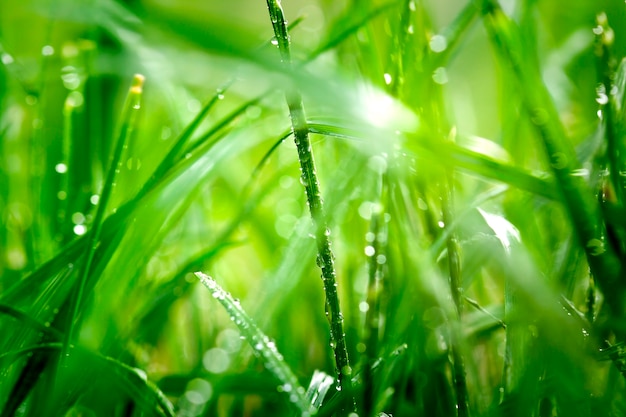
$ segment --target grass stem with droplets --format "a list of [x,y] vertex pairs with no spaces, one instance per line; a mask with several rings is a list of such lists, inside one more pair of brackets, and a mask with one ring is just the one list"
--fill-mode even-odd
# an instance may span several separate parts
[[[300,93],[294,87],[285,92],[301,169],[301,181],[305,189],[308,204],[314,225],[318,251],[318,264],[321,268],[331,335],[331,344],[335,359],[338,389],[350,391],[352,370],[350,366],[343,327],[343,317],[341,312],[337,289],[336,275],[328,228],[326,219],[309,136],[305,113]],[[277,44],[283,63],[288,70],[292,68],[290,49],[290,43],[287,25],[281,5],[277,0],[266,0]]]

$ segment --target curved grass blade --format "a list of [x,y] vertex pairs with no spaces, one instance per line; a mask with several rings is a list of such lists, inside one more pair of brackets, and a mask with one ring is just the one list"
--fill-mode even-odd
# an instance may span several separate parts
[[334,383],[334,378],[327,374],[318,370],[315,370],[308,388],[306,393],[306,397],[308,401],[312,404],[315,409],[319,409],[321,406],[327,394]]
[[[114,374],[117,378],[117,382],[120,386],[124,387],[131,398],[146,411],[150,409],[157,415],[168,417],[174,417],[175,413],[172,404],[158,387],[147,379],[142,371],[127,365],[113,358],[103,356],[88,351],[84,349],[80,349],[80,354],[90,361],[94,362],[94,368],[109,374]],[[50,353],[55,352],[59,352],[65,348],[62,342],[40,344],[1,354],[0,358],[14,356],[17,358],[21,356],[29,356],[40,353],[43,351]],[[85,384],[84,388],[88,390],[92,388],[90,384]],[[85,379],[79,383],[87,383]]]
[[[425,157],[445,165],[462,168],[473,174],[477,174],[490,179],[499,181],[543,197],[553,200],[559,199],[558,191],[552,181],[535,176],[528,172],[480,153],[466,149],[456,144],[447,142],[434,143],[419,135],[412,143],[416,144],[419,151],[425,153]],[[368,132],[315,121],[307,123],[310,133],[316,133],[338,138],[368,142]]]
[[196,272],[195,274],[216,299],[223,305],[226,311],[255,352],[262,357],[268,370],[282,383],[282,390],[289,395],[289,399],[300,411],[302,416],[308,416],[314,414],[315,410],[306,396],[306,391],[300,384],[282,356],[277,350],[275,344],[261,331],[253,320],[247,314],[240,305],[209,276],[201,272]]

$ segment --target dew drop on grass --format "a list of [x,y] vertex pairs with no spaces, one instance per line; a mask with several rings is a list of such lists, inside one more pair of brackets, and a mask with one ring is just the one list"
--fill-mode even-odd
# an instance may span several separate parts
[[273,37],[270,42],[271,42],[272,45],[276,46],[280,45],[279,44],[278,40],[274,37]]
[[368,166],[372,171],[376,173],[381,174],[385,173],[387,170],[387,163],[386,158],[380,155],[376,155],[371,157],[370,157],[368,161]]
[[390,85],[392,82],[392,77],[389,73],[385,73],[384,76],[384,80],[386,85]]
[[63,163],[59,163],[55,165],[55,171],[60,174],[62,174],[67,173],[68,169],[67,165]]
[[68,94],[66,101],[66,105],[72,108],[76,108],[81,107],[84,103],[84,97],[82,93],[78,91],[73,91]]
[[366,256],[370,257],[375,255],[376,251],[374,247],[370,245],[369,245],[365,247],[364,252]]
[[3,53],[0,57],[0,59],[4,65],[9,65],[13,63],[14,61],[13,57],[9,54],[7,53]]
[[437,67],[433,73],[432,78],[435,83],[442,85],[446,84],[448,81],[448,77],[446,69],[443,67]]
[[80,224],[73,226],[73,231],[77,236],[81,236],[85,234],[87,231],[87,229],[85,225]]
[[224,372],[229,368],[231,361],[229,354],[223,349],[219,348],[213,348],[208,350],[207,350],[203,356],[202,362],[206,370],[214,374],[220,374]]
[[52,56],[54,53],[54,48],[50,45],[46,45],[42,47],[42,55],[45,56]]
[[100,196],[96,194],[95,194],[90,197],[90,203],[93,205],[97,205],[99,201]]
[[81,81],[79,76],[77,73],[75,68],[71,66],[66,66],[61,70],[65,73],[61,76],[64,87],[69,90],[76,90],[80,85]]
[[448,45],[447,40],[444,36],[440,35],[435,35],[430,39],[429,46],[430,48],[433,52],[438,53],[442,52],[446,50]]
[[359,309],[362,313],[366,313],[369,309],[369,304],[365,301],[363,301],[359,303]]
[[141,369],[137,368],[133,368],[133,369],[137,376],[139,376],[143,381],[147,381],[147,375],[145,371]]
[[72,214],[71,219],[73,223],[77,225],[81,225],[84,224],[86,219],[84,214],[80,212],[76,212]]
[[126,164],[128,170],[138,170],[142,167],[141,161],[139,158],[133,157],[129,157]]
[[604,105],[608,103],[609,99],[606,93],[606,90],[604,84],[599,84],[596,88],[596,102],[601,105]]

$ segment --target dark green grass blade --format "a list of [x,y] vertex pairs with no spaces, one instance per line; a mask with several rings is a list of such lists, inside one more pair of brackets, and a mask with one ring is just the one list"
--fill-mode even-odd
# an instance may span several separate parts
[[[339,391],[345,388],[349,392],[352,369],[350,365],[344,330],[343,316],[341,311],[337,289],[336,271],[330,242],[328,224],[321,197],[319,181],[316,171],[301,93],[296,88],[289,88],[285,93],[286,100],[290,115],[294,137],[301,169],[301,181],[304,186],[308,205],[315,231],[315,236],[318,248],[318,264],[321,269],[326,298],[327,314],[330,326],[331,347],[335,359],[338,387]],[[289,33],[282,7],[277,0],[267,0],[269,14],[283,66],[289,71],[292,69]]]

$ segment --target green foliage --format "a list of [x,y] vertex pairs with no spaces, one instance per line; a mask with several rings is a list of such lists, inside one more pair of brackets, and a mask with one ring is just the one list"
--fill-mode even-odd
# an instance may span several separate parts
[[130,0],[0,2],[0,392],[0,416],[443,416],[625,416],[626,270],[626,60],[625,5],[617,1],[557,3],[529,1],[323,0],[222,2]]

